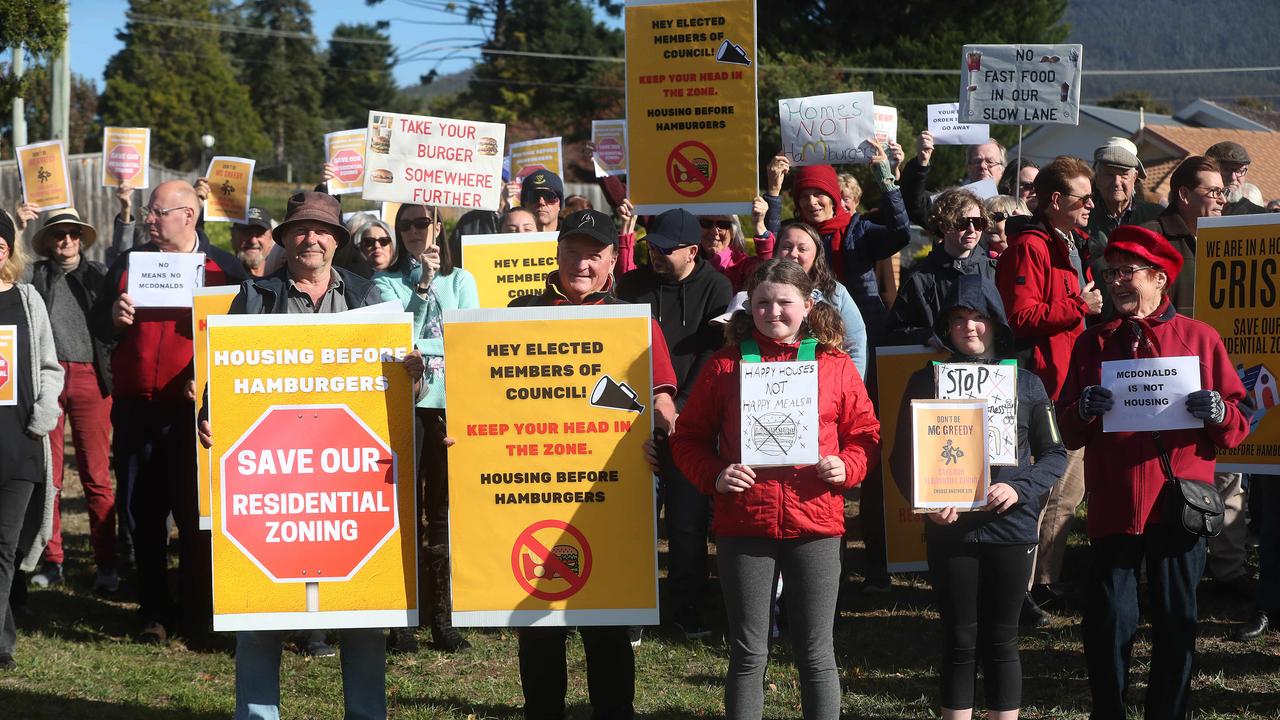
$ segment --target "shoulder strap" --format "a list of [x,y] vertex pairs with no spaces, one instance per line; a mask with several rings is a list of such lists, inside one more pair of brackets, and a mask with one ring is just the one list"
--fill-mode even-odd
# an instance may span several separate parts
[[1152,435],[1153,440],[1159,453],[1160,462],[1167,481],[1171,483],[1175,481],[1175,476],[1172,470],[1170,456],[1163,444],[1160,432],[1154,431]]
[[[761,362],[761,352],[758,344],[752,337],[746,337],[740,343],[742,362],[753,363]],[[796,361],[812,361],[816,359],[817,339],[812,337],[807,337],[800,341]]]

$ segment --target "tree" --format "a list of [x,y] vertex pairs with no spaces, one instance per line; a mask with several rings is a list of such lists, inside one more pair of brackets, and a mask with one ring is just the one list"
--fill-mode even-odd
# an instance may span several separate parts
[[396,98],[396,87],[392,72],[395,62],[395,54],[386,33],[387,23],[380,22],[375,24],[338,25],[334,30],[329,46],[328,61],[325,70],[323,109],[325,117],[341,128],[360,127],[366,124],[369,111],[375,109],[389,109]]
[[1130,90],[1116,93],[1108,98],[1098,102],[1099,106],[1119,109],[1136,110],[1142,109],[1148,112],[1162,114],[1173,114],[1173,108],[1168,104],[1155,98],[1151,92],[1144,90]]
[[[66,147],[68,153],[82,153],[101,150],[102,127],[98,120],[99,95],[95,85],[92,81],[78,74],[71,74],[69,132]],[[51,72],[48,64],[41,64],[29,69],[26,73],[28,95],[25,107],[29,142],[52,138],[51,115]],[[11,117],[7,113],[0,117],[0,124],[6,132],[11,132]]]
[[274,163],[264,167],[275,168],[282,178],[287,164],[318,172],[322,151],[322,131],[321,102],[324,84],[323,60],[316,50],[311,21],[312,8],[307,0],[251,0],[239,8],[246,25],[268,31],[262,34],[248,33],[237,35],[234,43],[241,81],[248,86],[254,107],[263,120],[274,147]]
[[[30,56],[37,56],[55,52],[62,46],[67,30],[65,14],[66,3],[61,0],[12,0],[0,3],[0,50],[23,48]],[[0,77],[0,108],[8,109],[14,99],[23,96],[26,83],[24,78],[14,77],[11,64]]]
[[107,82],[101,103],[104,125],[151,127],[153,160],[184,171],[195,167],[201,156],[200,136],[208,132],[216,138],[218,153],[252,158],[265,156],[271,147],[246,87],[237,80],[230,63],[219,43],[219,33],[209,25],[214,19],[208,3],[185,0],[130,0],[130,19],[118,37],[125,47],[108,61],[106,71]]

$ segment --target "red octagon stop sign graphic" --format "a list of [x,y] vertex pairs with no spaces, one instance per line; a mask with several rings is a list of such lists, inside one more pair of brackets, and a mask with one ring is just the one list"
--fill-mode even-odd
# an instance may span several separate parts
[[141,172],[141,156],[134,147],[127,145],[120,145],[112,148],[108,156],[108,168],[116,178],[122,181],[131,180]]
[[364,173],[364,160],[362,156],[353,150],[346,149],[338,152],[334,155],[333,160],[337,177],[344,182],[353,182]]
[[389,447],[345,406],[279,406],[268,409],[221,458],[222,533],[276,582],[348,581],[398,528],[396,493],[396,457]]
[[4,388],[10,379],[10,368],[8,358],[1,354],[0,355],[0,388]]

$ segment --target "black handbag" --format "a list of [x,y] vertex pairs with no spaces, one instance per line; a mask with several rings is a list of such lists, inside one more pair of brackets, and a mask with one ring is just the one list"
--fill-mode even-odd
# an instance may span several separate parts
[[1180,524],[1182,528],[1193,535],[1209,538],[1215,537],[1221,533],[1225,519],[1225,505],[1213,484],[1178,478],[1173,474],[1170,457],[1163,445],[1159,432],[1152,432],[1153,438],[1160,454],[1160,460],[1166,480],[1160,496],[1162,518],[1170,524]]

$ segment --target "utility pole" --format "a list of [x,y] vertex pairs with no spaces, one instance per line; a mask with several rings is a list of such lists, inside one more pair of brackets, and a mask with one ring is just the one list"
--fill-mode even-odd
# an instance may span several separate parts
[[[23,97],[19,96],[12,101],[12,137],[14,149],[27,144],[27,128],[25,118],[25,102]],[[13,58],[12,62],[14,77],[20,80],[25,72],[24,65],[24,51],[22,45],[12,48]]]
[[71,86],[70,61],[70,11],[68,2],[64,9],[67,28],[61,51],[54,60],[52,68],[51,139],[62,139],[65,144],[69,142],[70,93]]

